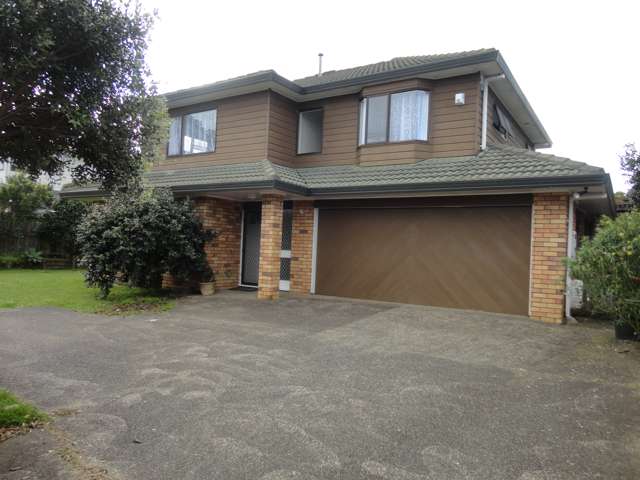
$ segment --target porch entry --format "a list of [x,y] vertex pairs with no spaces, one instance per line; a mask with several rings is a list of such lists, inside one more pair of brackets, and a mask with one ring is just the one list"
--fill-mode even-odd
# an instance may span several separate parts
[[[261,203],[247,203],[243,205],[241,277],[240,284],[247,286],[258,286],[260,250],[261,216]],[[290,281],[292,226],[292,202],[283,202],[282,237],[280,259],[280,290],[286,291],[290,290]]]

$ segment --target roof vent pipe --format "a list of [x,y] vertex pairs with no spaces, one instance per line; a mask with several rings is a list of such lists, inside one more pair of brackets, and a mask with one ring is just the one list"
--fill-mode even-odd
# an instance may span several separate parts
[[489,83],[493,80],[506,78],[504,74],[494,75],[495,76],[482,77],[481,82],[483,92],[482,115],[482,122],[481,145],[481,150],[485,150],[487,142],[487,127],[488,105],[488,87]]
[[318,72],[318,76],[321,76],[322,74],[322,63],[323,53],[318,53],[318,59],[319,65]]

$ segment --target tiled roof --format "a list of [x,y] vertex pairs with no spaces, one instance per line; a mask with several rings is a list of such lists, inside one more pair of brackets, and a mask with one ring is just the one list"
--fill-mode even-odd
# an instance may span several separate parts
[[322,75],[315,75],[295,80],[293,82],[303,87],[307,87],[366,77],[382,73],[393,72],[401,74],[402,70],[417,67],[429,65],[449,60],[456,60],[475,56],[486,53],[497,52],[495,49],[480,49],[476,50],[452,53],[416,56],[396,57],[390,60],[346,69],[323,72]]
[[165,170],[153,170],[145,175],[145,181],[155,187],[172,187],[190,185],[205,185],[210,183],[221,184],[219,185],[228,184],[265,181],[272,179],[274,175],[272,166],[270,162],[265,160],[256,162],[219,165],[213,165],[202,167],[185,169]]
[[486,150],[475,156],[428,159],[412,164],[363,167],[359,166],[334,166],[298,169],[310,189],[343,187],[466,182],[518,179],[542,179],[546,177],[569,177],[604,174],[603,169],[559,157],[506,146],[489,146]]
[[[569,159],[513,147],[492,145],[475,156],[430,159],[411,164],[370,166],[349,165],[295,168],[274,164],[266,160],[256,162],[154,171],[145,174],[146,184],[156,187],[171,187],[177,190],[220,190],[224,189],[272,187],[312,195],[326,190],[333,191],[356,189],[374,190],[380,188],[392,192],[394,188],[401,190],[412,187],[428,189],[433,186],[441,190],[462,185],[467,189],[493,182],[511,182],[523,186],[536,184],[544,186],[546,181],[578,179],[582,177],[605,177],[604,169]],[[75,190],[65,188],[64,194],[73,194]]]

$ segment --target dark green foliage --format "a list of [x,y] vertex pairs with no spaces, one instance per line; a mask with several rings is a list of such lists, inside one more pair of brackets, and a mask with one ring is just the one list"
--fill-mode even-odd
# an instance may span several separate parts
[[76,240],[78,227],[89,210],[89,205],[83,201],[63,199],[54,203],[51,209],[44,214],[40,220],[38,231],[39,237],[44,244],[45,242],[51,251],[61,253],[73,257],[77,255],[79,250]]
[[21,255],[12,253],[8,253],[0,255],[0,268],[4,268],[9,269],[15,267],[20,266],[23,259]]
[[158,108],[164,107],[154,97],[145,60],[148,33],[152,24],[152,17],[142,12],[139,6],[107,0],[72,0],[56,1],[9,0],[0,2],[0,137],[0,159],[8,160],[17,168],[34,175],[44,172],[51,174],[59,173],[66,166],[74,165],[74,158],[82,161],[72,169],[76,180],[102,183],[106,188],[128,184],[140,174],[145,156],[156,147],[158,133],[166,126],[158,124]]
[[33,268],[37,267],[42,266],[44,259],[41,252],[34,249],[29,249],[22,253],[21,258],[21,262],[24,267],[29,268]]
[[628,176],[631,187],[627,194],[627,198],[631,201],[634,206],[639,207],[640,205],[640,152],[638,152],[634,144],[627,144],[625,147],[625,153],[620,156],[621,166]]
[[627,323],[633,326],[636,331],[640,333],[640,209],[619,215],[615,220],[603,216],[593,239],[585,239],[577,253],[576,259],[570,262],[571,272],[574,277],[583,281],[585,290],[591,301],[596,312],[603,313],[620,323]]
[[87,268],[86,279],[89,286],[99,286],[104,296],[108,294],[117,277],[137,287],[160,289],[163,273],[170,273],[179,281],[189,281],[194,274],[204,271],[208,268],[204,249],[205,243],[213,237],[213,232],[205,231],[190,202],[174,200],[170,191],[158,189],[146,192],[141,196],[116,195],[104,205],[96,205],[79,227],[77,239]]
[[37,184],[23,174],[18,174],[9,178],[6,184],[0,184],[0,251],[13,252],[23,250],[26,237],[31,235],[38,217],[39,212],[49,207],[53,201],[53,194],[49,186]]

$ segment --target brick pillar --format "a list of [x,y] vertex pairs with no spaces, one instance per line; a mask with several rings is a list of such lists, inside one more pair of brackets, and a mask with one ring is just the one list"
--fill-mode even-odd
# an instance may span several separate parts
[[560,193],[534,194],[532,214],[533,213],[532,228],[530,316],[535,319],[551,323],[562,323],[564,319],[566,268],[564,262],[567,252],[568,216],[568,195]]
[[290,288],[292,292],[308,294],[311,288],[312,262],[313,224],[314,210],[312,201],[293,201],[293,208],[292,248],[291,269],[291,281]]
[[217,231],[217,237],[205,246],[208,262],[214,272],[216,288],[223,289],[233,288],[237,286],[239,281],[239,275],[241,220],[241,203],[215,198],[203,197],[194,199],[195,209],[200,217],[205,228]]
[[280,255],[282,239],[283,197],[278,195],[264,195],[262,198],[262,208],[259,267],[258,294],[258,299],[277,299],[279,294],[280,268]]

